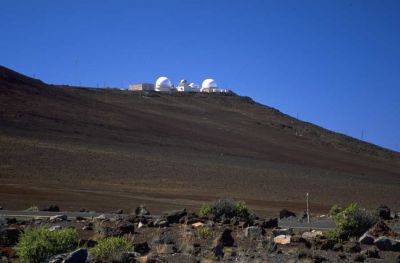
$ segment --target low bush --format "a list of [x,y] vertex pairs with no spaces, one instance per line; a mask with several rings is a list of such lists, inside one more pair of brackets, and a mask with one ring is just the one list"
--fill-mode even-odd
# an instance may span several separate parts
[[373,213],[361,208],[356,204],[350,204],[347,208],[340,210],[335,208],[333,212],[333,217],[336,224],[335,230],[334,230],[329,233],[330,237],[335,239],[342,240],[347,240],[351,237],[358,237],[363,234],[377,222],[377,217]]
[[46,261],[49,257],[59,254],[71,251],[77,247],[79,240],[79,236],[75,229],[71,229],[67,228],[53,231],[48,231],[48,226],[44,225],[37,228],[35,228],[25,231],[21,236],[18,244],[17,245],[17,254],[22,262],[38,263]]
[[98,260],[102,262],[123,262],[125,257],[126,253],[133,250],[133,246],[130,242],[125,239],[121,237],[110,237],[100,240],[98,243],[91,251],[91,252],[95,257]]
[[39,211],[39,208],[36,206],[32,206],[28,208],[24,211],[35,211],[35,212]]
[[209,229],[207,228],[200,228],[196,231],[196,235],[199,236],[199,237],[204,239],[210,237],[211,235],[211,233]]
[[250,219],[252,216],[252,214],[245,203],[246,202],[240,201],[236,202],[230,199],[220,199],[211,204],[203,204],[200,209],[199,214],[202,216],[214,215],[216,217],[220,217],[224,216],[228,218],[231,218],[235,216],[246,219]]
[[341,207],[337,205],[333,205],[330,210],[329,213],[329,214],[331,217],[335,217],[336,215],[342,211],[343,211],[343,207],[342,209]]

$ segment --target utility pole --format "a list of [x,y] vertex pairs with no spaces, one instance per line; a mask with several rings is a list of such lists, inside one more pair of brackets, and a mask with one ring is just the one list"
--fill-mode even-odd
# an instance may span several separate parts
[[309,193],[307,192],[306,196],[307,210],[307,222],[309,225],[310,221],[310,217],[309,213],[310,215],[309,210]]

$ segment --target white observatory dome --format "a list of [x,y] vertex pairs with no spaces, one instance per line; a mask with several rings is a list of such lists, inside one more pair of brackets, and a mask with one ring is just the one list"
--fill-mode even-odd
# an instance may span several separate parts
[[166,77],[160,77],[156,80],[155,89],[157,91],[170,91],[171,87],[172,89],[172,84],[170,80]]
[[218,86],[215,80],[211,79],[205,79],[202,84],[202,88],[206,88],[210,89],[214,88],[218,88]]

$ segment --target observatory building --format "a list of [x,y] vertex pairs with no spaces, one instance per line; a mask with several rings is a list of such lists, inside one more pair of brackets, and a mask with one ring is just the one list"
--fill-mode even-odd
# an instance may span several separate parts
[[150,91],[154,90],[154,84],[148,83],[139,83],[137,84],[130,84],[128,88],[128,90],[133,91]]
[[192,83],[188,84],[187,81],[188,80],[181,80],[177,87],[176,86],[177,91],[182,92],[200,92],[200,90],[198,86],[196,84]]
[[168,92],[172,90],[173,88],[173,86],[170,80],[166,77],[159,77],[156,81],[155,87],[155,91],[164,92]]
[[209,92],[207,93],[215,92],[219,92],[217,83],[212,79],[206,79],[202,82],[202,86],[200,90],[202,92]]

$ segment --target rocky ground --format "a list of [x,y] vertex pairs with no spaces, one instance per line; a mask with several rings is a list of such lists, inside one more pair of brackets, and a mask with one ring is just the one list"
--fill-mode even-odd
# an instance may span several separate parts
[[[15,248],[21,233],[30,228],[45,225],[51,232],[63,228],[74,228],[78,231],[80,238],[80,248],[74,252],[60,255],[52,258],[49,262],[96,262],[90,253],[91,248],[95,247],[98,240],[105,237],[122,236],[134,244],[134,249],[126,255],[127,262],[212,262],[216,261],[233,262],[400,262],[400,245],[399,234],[391,230],[386,224],[399,225],[399,218],[388,218],[379,222],[359,239],[340,242],[328,238],[327,233],[310,229],[304,230],[282,229],[278,227],[278,218],[257,218],[249,220],[244,220],[236,217],[230,218],[201,217],[193,213],[189,213],[184,209],[180,210],[168,211],[159,216],[152,216],[145,207],[138,207],[132,214],[128,215],[121,213],[110,219],[104,215],[94,218],[88,218],[80,217],[72,219],[62,214],[48,218],[37,218],[24,220],[12,218],[2,218],[0,230],[0,262],[19,262]],[[290,216],[287,210],[280,217]]]

